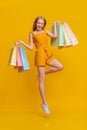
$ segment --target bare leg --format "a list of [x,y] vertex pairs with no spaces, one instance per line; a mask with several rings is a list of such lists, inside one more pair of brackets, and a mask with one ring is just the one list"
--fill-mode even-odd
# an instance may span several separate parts
[[45,81],[45,72],[44,67],[37,67],[38,71],[39,79],[39,88],[41,97],[44,104],[47,104],[46,100],[45,91],[44,85]]
[[[46,65],[52,66],[51,67],[51,68],[47,70],[45,70],[45,73],[46,75],[52,73],[59,71],[61,71],[63,69],[63,65],[56,59],[53,60]],[[38,74],[37,79],[39,79],[39,75]]]
[[50,111],[46,101],[45,90],[44,86],[45,76],[45,72],[44,67],[37,67],[39,76],[39,88],[41,96],[43,103],[42,102],[41,106],[43,110],[46,114],[50,114]]
[[61,71],[63,69],[63,65],[56,59],[52,60],[50,63],[46,64],[52,67],[51,68],[45,71],[45,74],[53,73],[54,72]]

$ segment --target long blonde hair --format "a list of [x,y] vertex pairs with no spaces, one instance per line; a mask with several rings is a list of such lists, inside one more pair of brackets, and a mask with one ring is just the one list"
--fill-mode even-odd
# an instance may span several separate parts
[[40,16],[38,16],[35,20],[33,24],[33,31],[37,30],[36,29],[36,24],[39,19],[42,19],[44,22],[43,30],[46,24],[46,19],[44,17]]

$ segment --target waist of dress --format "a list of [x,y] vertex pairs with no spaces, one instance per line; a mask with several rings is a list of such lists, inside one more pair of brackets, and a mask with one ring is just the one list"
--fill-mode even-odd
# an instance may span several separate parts
[[36,46],[37,51],[39,49],[49,50],[49,47],[45,45],[38,45],[40,46]]

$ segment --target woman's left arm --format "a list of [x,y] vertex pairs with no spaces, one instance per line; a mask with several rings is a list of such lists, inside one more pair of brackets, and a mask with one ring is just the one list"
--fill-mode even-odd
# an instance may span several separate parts
[[57,29],[56,25],[59,21],[58,20],[53,23],[54,28],[53,33],[52,33],[47,30],[46,31],[47,35],[51,37],[52,38],[57,38]]

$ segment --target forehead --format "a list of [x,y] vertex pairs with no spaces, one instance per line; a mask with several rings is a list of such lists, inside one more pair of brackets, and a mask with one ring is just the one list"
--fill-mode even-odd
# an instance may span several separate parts
[[44,23],[44,20],[40,18],[36,21],[39,23],[40,21],[40,23]]

